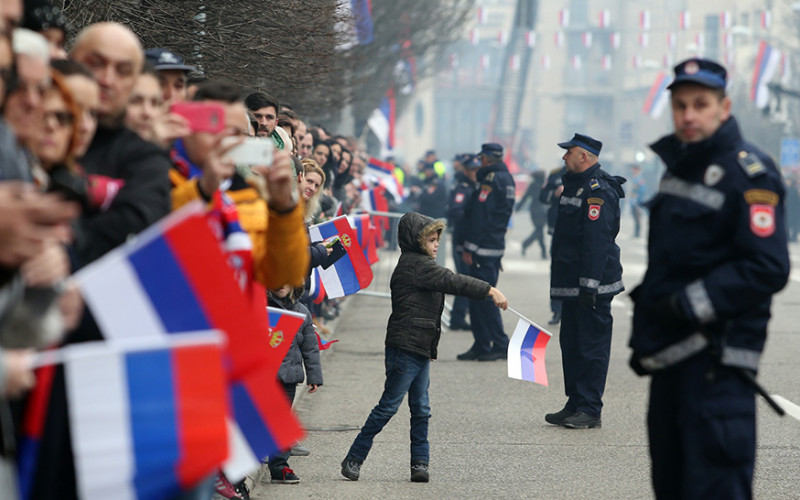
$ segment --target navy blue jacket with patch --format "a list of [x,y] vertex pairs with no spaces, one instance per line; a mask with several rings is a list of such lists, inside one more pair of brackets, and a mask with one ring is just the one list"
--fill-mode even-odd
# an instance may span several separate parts
[[[772,296],[787,284],[790,267],[784,221],[784,188],[781,176],[773,161],[756,147],[744,141],[734,118],[730,117],[710,138],[698,143],[682,144],[674,135],[666,136],[651,146],[668,167],[656,195],[648,204],[650,212],[648,268],[643,281],[632,294],[635,301],[633,332],[630,342],[635,360],[649,359],[645,371],[654,371],[709,347],[718,355],[722,364],[756,370],[766,337]],[[667,325],[659,320],[658,304],[663,304],[666,297],[674,297],[674,305],[689,321],[682,325]]]
[[477,187],[470,196],[465,209],[461,233],[457,238],[456,244],[463,244],[464,250],[480,258],[500,258],[504,255],[506,230],[515,204],[515,182],[504,163],[499,162],[481,168],[477,174]]
[[626,179],[607,174],[598,163],[581,173],[566,172],[563,176],[564,190],[559,200],[558,215],[552,242],[551,281],[550,295],[553,299],[576,300],[581,289],[600,297],[610,297],[624,290],[619,246],[614,242],[619,231],[620,217],[619,199],[625,195],[621,187]]

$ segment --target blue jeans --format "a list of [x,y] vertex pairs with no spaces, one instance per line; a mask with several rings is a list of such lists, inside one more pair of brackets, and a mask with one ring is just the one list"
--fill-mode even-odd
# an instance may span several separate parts
[[394,347],[386,346],[385,351],[385,363],[386,379],[383,393],[379,402],[373,409],[351,447],[347,455],[348,459],[363,462],[366,458],[372,446],[374,438],[396,413],[407,392],[411,418],[410,430],[411,448],[411,462],[422,461],[427,463],[429,458],[428,427],[430,412],[428,393],[430,360],[426,357],[400,350]]

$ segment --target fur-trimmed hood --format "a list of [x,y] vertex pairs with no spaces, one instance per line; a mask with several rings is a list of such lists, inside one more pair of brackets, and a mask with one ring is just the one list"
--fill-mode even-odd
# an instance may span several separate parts
[[445,228],[445,224],[443,220],[434,219],[416,212],[410,212],[401,217],[398,227],[398,240],[400,248],[402,252],[414,252],[428,255],[423,246],[422,242],[430,235],[435,232],[441,233]]

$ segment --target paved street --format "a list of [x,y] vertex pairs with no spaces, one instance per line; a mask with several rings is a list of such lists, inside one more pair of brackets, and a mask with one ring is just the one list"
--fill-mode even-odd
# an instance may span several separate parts
[[[652,499],[645,425],[647,379],[636,377],[627,365],[631,304],[625,293],[613,300],[614,336],[601,430],[569,430],[545,424],[544,413],[560,410],[565,402],[557,328],[547,350],[548,387],[507,378],[505,362],[460,362],[454,357],[471,346],[470,332],[443,332],[438,359],[431,367],[431,483],[409,483],[409,413],[406,405],[378,437],[356,483],[342,478],[338,467],[355,435],[381,394],[383,379],[383,340],[390,309],[389,299],[361,296],[349,298],[332,336],[341,340],[322,356],[325,384],[316,394],[303,394],[295,406],[309,433],[303,444],[312,451],[309,457],[292,457],[290,465],[301,479],[299,485],[256,484],[252,499],[281,498],[437,498]],[[800,403],[800,328],[800,244],[791,247],[795,269],[789,286],[775,299],[770,336],[759,379],[772,392]],[[759,402],[759,445],[755,492],[759,499],[800,498],[800,422],[775,415],[765,403]],[[548,300],[549,261],[540,260],[538,250],[532,247],[523,259],[519,243],[531,230],[527,213],[516,213],[499,286],[515,309],[545,327],[550,315]],[[640,281],[645,265],[645,240],[631,238],[632,221],[623,218],[623,234],[619,237],[628,292]],[[382,255],[371,290],[388,291],[391,254]],[[512,333],[517,319],[510,311],[502,313],[507,333]]]

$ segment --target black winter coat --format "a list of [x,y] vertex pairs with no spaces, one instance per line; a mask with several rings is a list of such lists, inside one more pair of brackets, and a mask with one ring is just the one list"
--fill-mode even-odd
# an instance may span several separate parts
[[444,223],[412,211],[401,218],[398,227],[398,237],[401,255],[391,278],[390,284],[392,300],[392,312],[388,322],[385,344],[406,351],[433,359],[437,359],[437,349],[441,331],[440,320],[444,304],[444,294],[462,295],[477,300],[484,299],[488,294],[491,286],[484,281],[464,275],[456,274],[446,268],[437,265],[434,259],[424,251],[420,243],[421,238],[437,231],[441,232]]
[[323,385],[323,381],[320,357],[319,345],[309,311],[302,303],[279,299],[269,293],[269,306],[297,312],[306,315],[306,319],[295,336],[291,345],[284,358],[278,371],[278,379],[284,384],[299,384],[305,379],[307,384]]

